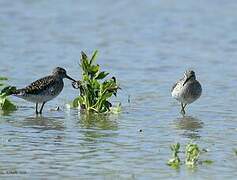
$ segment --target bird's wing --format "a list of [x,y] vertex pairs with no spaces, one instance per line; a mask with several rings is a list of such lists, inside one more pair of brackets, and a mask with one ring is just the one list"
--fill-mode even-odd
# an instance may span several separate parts
[[28,86],[22,89],[17,90],[18,93],[23,92],[29,94],[37,94],[42,91],[48,89],[49,86],[53,84],[51,83],[54,83],[54,80],[52,76],[47,76],[45,77],[35,81]]

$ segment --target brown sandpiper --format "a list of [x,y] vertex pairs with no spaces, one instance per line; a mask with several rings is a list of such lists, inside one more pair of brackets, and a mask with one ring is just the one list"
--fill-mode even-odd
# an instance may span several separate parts
[[[42,114],[43,106],[44,108],[45,103],[53,99],[60,94],[63,89],[64,85],[63,79],[66,78],[73,81],[73,82],[77,82],[74,79],[67,75],[66,70],[60,67],[56,67],[53,71],[52,75],[47,76],[37,80],[32,83],[28,86],[24,88],[20,89],[18,89],[12,94],[15,96],[31,102],[36,103],[36,108],[35,110],[36,114]],[[38,110],[38,104],[42,104],[39,112]]]

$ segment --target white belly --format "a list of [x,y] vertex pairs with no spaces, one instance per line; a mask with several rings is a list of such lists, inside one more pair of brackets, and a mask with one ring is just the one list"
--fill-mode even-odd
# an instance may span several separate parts
[[[193,86],[192,85],[188,84],[190,85],[186,84],[184,87],[182,83],[178,83],[171,93],[173,98],[174,98],[180,102],[186,104],[190,104],[199,98],[201,94],[201,90],[200,88],[200,92],[194,93],[189,89],[192,88],[191,89],[196,87],[196,85]],[[189,87],[191,86],[193,87]]]
[[45,90],[40,93],[35,95],[36,94],[26,94],[24,93],[15,95],[15,96],[31,102],[36,103],[41,103],[46,102],[51,100],[59,95],[63,88],[63,86],[60,86],[60,88],[53,86],[51,87],[50,88],[50,89]]
[[39,95],[33,95],[19,96],[16,95],[16,97],[19,97],[27,101],[35,103],[41,103],[49,101],[56,97],[58,95],[54,96]]
[[183,93],[183,87],[181,83],[178,83],[173,90],[171,94],[173,98],[174,98],[180,102],[184,103],[185,99],[184,101],[183,95],[184,91]]

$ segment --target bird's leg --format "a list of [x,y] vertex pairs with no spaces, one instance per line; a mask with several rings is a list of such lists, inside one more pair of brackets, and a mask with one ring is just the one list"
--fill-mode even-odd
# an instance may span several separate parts
[[38,103],[36,103],[36,114],[38,114]]
[[39,113],[42,114],[42,111],[44,106],[46,102],[43,102],[41,107]]
[[188,104],[184,104],[184,110],[185,108],[187,105]]
[[181,103],[181,114],[184,115],[185,115],[185,108],[187,104],[185,104]]

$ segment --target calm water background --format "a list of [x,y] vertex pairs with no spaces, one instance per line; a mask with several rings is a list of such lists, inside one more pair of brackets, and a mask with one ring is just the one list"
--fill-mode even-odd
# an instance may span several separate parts
[[[59,66],[65,67],[72,77],[79,79],[80,73],[78,62],[81,49],[91,54],[94,49],[100,50],[98,60],[104,70],[108,70],[118,78],[123,90],[116,101],[122,101],[123,111],[120,115],[112,115],[108,117],[85,117],[76,110],[69,110],[64,105],[79,93],[71,87],[70,82],[66,81],[64,90],[60,96],[46,105],[43,117],[35,117],[33,104],[14,98],[13,99],[19,106],[18,111],[4,116],[0,116],[0,177],[17,178],[61,178],[120,179],[172,178],[187,179],[234,179],[237,175],[237,158],[232,150],[237,147],[237,115],[236,111],[237,103],[236,81],[237,42],[237,1],[187,0],[112,1],[107,0],[95,1],[76,1],[70,0],[38,1],[28,0],[14,1],[0,0],[0,74],[10,78],[9,84],[21,87],[51,72],[54,67]],[[179,104],[170,97],[170,88],[175,81],[182,77],[183,71],[188,68],[193,68],[196,72],[198,78],[203,85],[203,96],[188,108],[188,115],[184,119],[179,113]],[[169,145],[179,141],[183,146],[191,140],[198,143],[202,148],[208,148],[210,152],[203,154],[201,158],[214,160],[214,164],[198,166],[194,171],[183,166],[177,171],[170,168],[165,164],[171,155]],[[60,105],[62,111],[57,112],[48,110]],[[127,103],[127,97],[130,93],[132,103]]]

